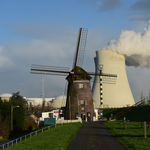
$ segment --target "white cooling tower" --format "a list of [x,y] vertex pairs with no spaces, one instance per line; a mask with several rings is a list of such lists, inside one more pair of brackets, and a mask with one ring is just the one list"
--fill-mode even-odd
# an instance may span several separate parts
[[[113,84],[108,84],[103,82],[103,78],[105,77],[102,77],[102,90],[103,102],[103,106],[104,108],[119,107],[131,106],[132,105],[135,103],[131,92],[127,77],[126,73],[125,64],[125,57],[117,52],[116,50],[98,50],[100,51],[96,51],[95,64],[95,72],[98,73],[99,73],[99,65],[103,65],[103,68],[102,73],[113,74],[117,74],[116,83]],[[101,103],[100,102],[100,84],[99,77],[97,77],[96,80],[93,85],[92,91],[94,104],[95,108],[100,108]],[[108,80],[109,83],[111,83],[113,78],[110,78],[110,81]]]

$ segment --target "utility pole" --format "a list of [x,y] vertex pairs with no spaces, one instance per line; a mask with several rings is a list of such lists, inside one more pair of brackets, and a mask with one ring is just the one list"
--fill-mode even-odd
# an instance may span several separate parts
[[42,97],[44,101],[44,80],[42,80]]

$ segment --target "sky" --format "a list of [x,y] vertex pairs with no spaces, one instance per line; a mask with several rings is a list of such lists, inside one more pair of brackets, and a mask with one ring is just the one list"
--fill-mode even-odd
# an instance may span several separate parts
[[[44,97],[55,97],[63,94],[65,87],[66,81],[64,76],[55,76],[30,74],[31,64],[35,64],[65,67],[72,67],[78,33],[79,28],[88,28],[88,34],[84,58],[83,67],[86,71],[93,72],[95,71],[94,58],[96,56],[95,52],[110,44],[112,40],[122,38],[122,34],[127,32],[142,36],[146,28],[148,32],[150,16],[150,0],[73,0],[0,0],[0,94],[7,93],[13,93],[19,91],[22,96],[29,97],[42,97],[42,80],[44,80]],[[132,93],[134,97],[135,101],[139,101],[141,96],[141,90],[144,96],[148,96],[150,88],[150,79],[149,81],[150,70],[149,66],[142,63],[145,65],[127,65],[126,68],[128,78]],[[146,36],[147,41],[150,41],[150,36]],[[150,56],[145,58],[149,61]],[[148,50],[150,54],[150,49],[147,49]]]

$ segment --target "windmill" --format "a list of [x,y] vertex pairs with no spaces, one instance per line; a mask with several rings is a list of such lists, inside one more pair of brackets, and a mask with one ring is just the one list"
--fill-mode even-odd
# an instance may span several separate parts
[[[103,76],[112,77],[116,77],[116,75],[104,74],[103,74],[101,70],[100,73],[96,74],[97,73],[87,72],[82,69],[83,60],[84,56],[85,49],[87,36],[88,30],[86,29],[80,28],[79,31],[76,48],[74,58],[72,69],[73,70],[69,71],[69,68],[65,67],[49,66],[41,65],[31,65],[31,74],[35,74],[56,75],[67,76],[66,78],[68,82],[67,97],[65,113],[65,119],[78,119],[79,115],[84,121],[86,117],[88,120],[92,120],[92,119],[94,115],[94,110],[91,90],[90,83],[91,76],[98,76],[102,77]],[[101,104],[103,107],[103,103],[101,99]],[[100,84],[102,83],[100,79]]]

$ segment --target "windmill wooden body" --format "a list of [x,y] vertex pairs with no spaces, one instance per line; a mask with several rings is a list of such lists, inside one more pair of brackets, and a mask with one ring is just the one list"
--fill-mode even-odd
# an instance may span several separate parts
[[91,121],[94,115],[94,110],[92,96],[90,81],[91,77],[90,75],[95,76],[105,76],[116,77],[116,75],[102,74],[101,72],[97,74],[90,72],[91,73],[85,71],[81,68],[83,63],[84,54],[85,50],[87,35],[88,30],[80,28],[77,43],[74,59],[72,69],[73,70],[69,71],[69,68],[65,67],[47,66],[41,65],[32,65],[31,68],[31,73],[36,74],[55,75],[67,76],[68,85],[66,106],[64,111],[64,115],[65,119],[70,119],[70,120],[74,119],[78,119],[78,117],[81,117],[84,121],[87,117],[87,120]]

